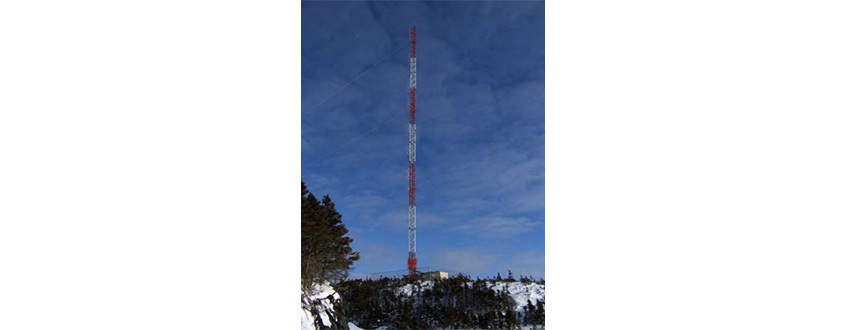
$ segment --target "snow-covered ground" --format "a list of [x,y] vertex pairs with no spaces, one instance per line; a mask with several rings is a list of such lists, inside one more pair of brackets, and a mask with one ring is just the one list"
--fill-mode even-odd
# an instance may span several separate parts
[[[307,295],[303,294],[301,317],[301,330],[316,330],[315,321],[319,318],[320,323],[327,327],[331,326],[330,316],[334,318],[333,312],[334,308],[332,301],[340,301],[340,296],[329,284],[323,284],[315,287],[311,295]],[[317,309],[317,315],[313,315],[311,311],[312,306]]]
[[519,282],[499,282],[495,283],[491,282],[487,282],[488,287],[493,289],[498,292],[506,290],[517,305],[516,307],[518,311],[522,310],[524,306],[528,305],[529,300],[533,305],[537,305],[537,300],[545,300],[545,285],[543,284],[532,283],[526,284]]
[[[319,318],[320,323],[328,327],[331,323],[330,319],[334,319],[334,306],[331,301],[340,301],[340,295],[328,284],[318,285],[313,291],[313,295],[303,297],[303,308],[301,314],[301,330],[316,330],[315,324],[315,320]],[[533,305],[537,305],[538,300],[545,300],[545,285],[536,283],[506,282],[502,281],[498,282],[486,281],[487,286],[498,292],[505,290],[507,291],[516,304],[516,311],[520,311],[531,301]],[[433,289],[434,283],[431,281],[424,281],[417,284],[407,284],[397,289],[397,295],[410,296],[415,292],[429,290]],[[350,330],[367,330],[357,326],[353,323],[349,323]],[[318,312],[316,317],[310,311],[310,306],[315,306]],[[524,326],[523,329],[533,329],[529,326]]]
[[[315,287],[312,294],[307,296],[304,293],[304,298],[302,303],[301,318],[301,330],[316,330],[315,321],[319,318],[320,323],[327,327],[331,326],[330,317],[334,318],[333,312],[335,307],[331,300],[338,301],[341,299],[339,294],[328,284],[323,284]],[[350,322],[349,325],[350,330],[368,330],[359,327]],[[314,316],[310,310],[312,306],[315,306],[318,312],[318,316]],[[373,330],[384,330],[383,328]],[[333,299],[328,299],[330,297]]]
[[[507,291],[516,304],[517,311],[522,311],[523,307],[527,305],[529,300],[533,305],[537,305],[538,300],[545,300],[545,284],[531,283],[526,284],[519,282],[506,282],[502,281],[498,282],[490,281],[485,281],[486,285],[497,292],[504,290],[508,290]],[[433,281],[422,281],[419,285],[411,284],[407,284],[397,289],[397,295],[410,296],[415,292],[429,290],[433,288]]]
[[418,284],[407,284],[397,289],[397,295],[400,295],[408,297],[414,293],[419,292],[430,290],[434,285],[432,281],[423,281]]

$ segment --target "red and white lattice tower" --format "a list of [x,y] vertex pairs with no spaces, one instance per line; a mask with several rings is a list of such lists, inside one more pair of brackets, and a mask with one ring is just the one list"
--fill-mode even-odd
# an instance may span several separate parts
[[409,167],[408,171],[409,187],[409,244],[408,267],[409,275],[415,274],[417,267],[416,236],[416,144],[417,137],[416,130],[416,31],[416,27],[412,27],[410,37],[411,46],[410,53],[410,98],[409,109],[410,113],[409,130]]

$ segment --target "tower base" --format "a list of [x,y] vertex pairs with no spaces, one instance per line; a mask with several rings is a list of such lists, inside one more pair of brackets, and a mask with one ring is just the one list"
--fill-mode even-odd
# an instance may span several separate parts
[[409,258],[408,261],[408,266],[409,274],[411,275],[417,272],[417,259],[415,258]]

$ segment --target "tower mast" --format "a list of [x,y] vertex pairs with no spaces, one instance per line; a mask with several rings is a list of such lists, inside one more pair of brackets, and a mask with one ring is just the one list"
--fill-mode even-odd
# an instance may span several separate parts
[[416,160],[416,142],[417,138],[416,133],[416,27],[412,27],[410,37],[411,46],[410,51],[410,98],[409,109],[410,113],[409,130],[409,167],[408,171],[409,187],[409,243],[408,266],[409,275],[415,274],[417,269],[416,234],[416,168],[415,164]]

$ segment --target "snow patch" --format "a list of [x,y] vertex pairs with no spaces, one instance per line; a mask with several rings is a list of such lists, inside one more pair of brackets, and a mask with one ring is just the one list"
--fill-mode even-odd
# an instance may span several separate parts
[[536,307],[538,300],[545,300],[545,284],[532,283],[526,284],[519,282],[486,282],[487,286],[498,292],[506,290],[516,304],[517,311],[521,311],[527,305],[530,300]]
[[[304,292],[302,294],[301,330],[316,330],[315,321],[319,321],[324,326],[331,327],[333,318],[335,319],[334,313],[335,307],[331,301],[340,301],[340,296],[328,283],[314,286],[310,295],[308,295]],[[312,311],[314,310],[317,315]]]
[[431,290],[435,284],[431,281],[423,281],[418,284],[414,284],[410,283],[398,288],[396,294],[408,297],[414,293],[418,293],[424,291]]
[[[539,300],[545,300],[545,284],[531,283],[526,284],[521,282],[501,282],[485,281],[487,287],[499,292],[506,290],[516,304],[517,311],[521,311],[527,305],[529,301],[536,306]],[[407,284],[397,289],[397,295],[409,297],[413,294],[432,289],[435,284],[431,281],[424,281],[417,284]]]

